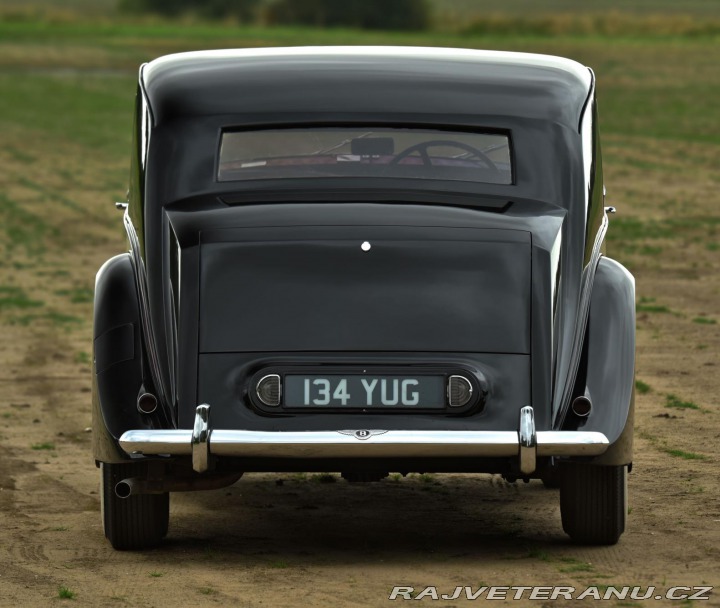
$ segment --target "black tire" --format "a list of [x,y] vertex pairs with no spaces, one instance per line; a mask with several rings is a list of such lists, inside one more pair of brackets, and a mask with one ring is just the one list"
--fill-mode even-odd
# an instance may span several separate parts
[[540,478],[545,488],[550,489],[556,489],[560,488],[560,471],[558,465],[552,465],[543,471]]
[[573,463],[562,463],[560,470],[560,501],[562,524],[564,530],[574,541],[585,544],[602,545],[614,545],[624,531],[627,511],[627,466],[597,466]]
[[115,550],[138,550],[156,547],[167,534],[169,519],[169,493],[134,495],[124,498],[117,497],[115,493],[115,485],[123,479],[145,475],[145,467],[141,464],[112,464],[102,463],[101,468],[101,491],[102,503],[101,514],[105,535]]

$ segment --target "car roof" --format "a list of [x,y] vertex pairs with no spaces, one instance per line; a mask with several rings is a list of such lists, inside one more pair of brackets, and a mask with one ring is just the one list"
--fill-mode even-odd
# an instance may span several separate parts
[[351,120],[384,122],[447,121],[480,125],[485,117],[548,120],[578,131],[583,110],[593,85],[593,74],[588,68],[572,60],[537,54],[460,49],[412,47],[296,47],[223,50],[182,53],[161,57],[141,67],[141,85],[146,93],[155,127],[173,120],[223,115],[235,126],[256,123],[264,117],[272,117],[272,123],[282,119],[325,122]]

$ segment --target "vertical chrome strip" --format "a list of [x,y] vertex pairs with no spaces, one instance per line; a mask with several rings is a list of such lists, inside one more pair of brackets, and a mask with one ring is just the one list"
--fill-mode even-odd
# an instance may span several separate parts
[[129,240],[131,257],[134,267],[139,300],[139,307],[143,336],[151,375],[161,406],[174,426],[176,426],[176,421],[172,407],[168,400],[168,394],[162,378],[158,352],[152,327],[147,290],[147,279],[144,262],[141,256],[138,236],[127,209],[126,209],[123,218],[124,226]]
[[[568,411],[575,381],[580,362],[587,323],[595,274],[601,255],[601,248],[607,231],[608,223],[607,210],[603,214],[601,224],[595,236],[589,260],[582,270],[579,299],[570,360],[567,374],[560,399],[554,398],[554,405],[557,404],[553,427],[560,428]],[[579,127],[581,132],[585,178],[585,232],[589,229],[589,216],[592,192],[591,186],[595,164],[593,139],[596,126],[592,123],[595,103],[595,78],[591,71],[592,80],[588,94],[588,98]],[[593,184],[597,188],[602,188],[604,184]]]
[[591,69],[588,69],[591,75],[591,80],[588,92],[588,97],[584,106],[579,129],[581,137],[583,158],[583,166],[585,185],[585,214],[586,222],[589,215],[591,192],[590,186],[595,165],[593,138],[593,131],[595,126],[593,123],[593,115],[595,103],[595,76]]
[[601,226],[597,234],[593,248],[591,260],[582,272],[580,301],[575,332],[573,337],[572,352],[569,366],[569,370],[555,420],[554,428],[560,428],[568,411],[576,377],[580,362],[583,346],[586,327],[588,320],[593,285],[598,262],[601,256],[601,247],[607,230],[608,222],[607,215],[604,215]]

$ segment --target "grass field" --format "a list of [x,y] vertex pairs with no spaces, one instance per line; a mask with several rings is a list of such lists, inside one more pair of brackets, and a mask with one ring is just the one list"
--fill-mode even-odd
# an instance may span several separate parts
[[469,16],[493,13],[511,15],[529,15],[538,16],[565,13],[587,14],[613,11],[645,16],[654,14],[665,15],[694,15],[719,17],[720,7],[718,0],[684,0],[680,2],[673,0],[581,0],[545,0],[541,2],[529,2],[525,0],[467,0],[433,0],[433,5],[437,12],[446,11],[456,13],[464,19]]
[[[288,580],[295,590],[262,605],[288,605],[301,596],[305,605],[358,606],[341,594],[360,582],[375,593],[365,605],[378,605],[391,581],[460,584],[549,584],[716,584],[720,550],[717,439],[720,429],[717,370],[720,339],[720,72],[717,60],[720,38],[713,35],[549,35],[528,30],[518,35],[437,33],[407,34],[256,28],[190,23],[133,22],[110,17],[112,4],[71,0],[60,19],[0,19],[0,250],[0,382],[4,388],[0,400],[0,513],[8,520],[0,532],[0,559],[7,602],[17,605],[47,605],[73,594],[78,605],[163,605],[176,592],[178,605],[230,603],[227,588],[256,606],[258,585],[265,584],[279,594]],[[138,64],[165,53],[206,48],[313,44],[385,44],[452,46],[547,53],[568,56],[591,66],[597,75],[608,201],[620,211],[611,220],[607,253],[625,263],[637,277],[638,346],[637,463],[630,482],[632,511],[628,532],[617,548],[592,550],[565,545],[556,530],[557,498],[534,485],[509,486],[494,479],[487,482],[394,479],[367,494],[298,477],[281,484],[266,480],[242,482],[227,497],[237,511],[224,516],[224,494],[178,500],[174,520],[188,541],[142,557],[110,553],[98,527],[97,477],[90,461],[89,400],[93,280],[100,264],[126,247],[119,216],[111,203],[123,199],[127,184],[132,103]],[[612,1],[630,13],[677,12],[680,2]],[[717,19],[716,0],[687,0],[681,10],[693,19]],[[487,0],[448,0],[442,5],[470,19],[476,10],[491,10]],[[438,521],[447,504],[456,506],[454,531],[442,531]],[[577,2],[554,0],[547,4],[557,13],[580,12]],[[504,3],[506,20],[525,13],[525,1]],[[345,503],[354,505],[365,528],[357,531]],[[203,518],[210,537],[198,536],[196,518]],[[415,525],[429,528],[429,541],[417,538]],[[410,510],[401,518],[384,500]],[[487,525],[474,530],[468,513]],[[287,549],[286,534],[297,540],[297,549]],[[411,514],[420,502],[428,506],[417,516]],[[42,10],[58,5],[32,0]],[[98,16],[76,14],[92,6]],[[372,541],[357,542],[356,531]]]
[[[684,0],[680,2],[673,0],[584,0],[580,3],[576,0],[545,0],[541,2],[529,2],[525,0],[505,0],[501,3],[496,0],[429,0],[433,9],[437,14],[448,13],[456,15],[461,19],[493,13],[511,15],[542,15],[564,13],[599,13],[611,11],[642,15],[654,14],[669,15],[694,15],[719,17],[718,0]],[[0,8],[59,9],[84,12],[90,10],[106,14],[113,14],[118,3],[116,0],[1,0]]]

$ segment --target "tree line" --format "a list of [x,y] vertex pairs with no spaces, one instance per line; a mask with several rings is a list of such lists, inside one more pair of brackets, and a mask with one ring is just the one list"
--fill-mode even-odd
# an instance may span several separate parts
[[169,17],[175,17],[187,14],[209,19],[235,18],[244,23],[260,23],[268,25],[299,25],[319,27],[340,27],[383,30],[422,30],[431,26],[432,16],[428,0],[120,0],[119,8],[125,12],[151,13]]

